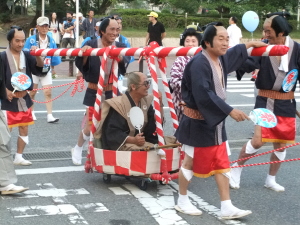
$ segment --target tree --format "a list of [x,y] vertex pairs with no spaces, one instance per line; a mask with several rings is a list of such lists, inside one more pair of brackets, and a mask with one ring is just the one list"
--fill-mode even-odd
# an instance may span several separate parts
[[9,9],[6,3],[7,3],[7,0],[0,0],[0,13],[3,13],[9,11]]

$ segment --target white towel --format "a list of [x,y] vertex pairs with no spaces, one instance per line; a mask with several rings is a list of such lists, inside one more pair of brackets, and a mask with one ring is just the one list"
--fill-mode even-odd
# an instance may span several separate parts
[[[281,63],[279,67],[279,70],[286,72],[288,72],[288,67],[289,63],[288,58],[288,53],[284,55],[281,58]],[[291,37],[287,36],[286,35],[285,46],[289,47],[290,38]]]

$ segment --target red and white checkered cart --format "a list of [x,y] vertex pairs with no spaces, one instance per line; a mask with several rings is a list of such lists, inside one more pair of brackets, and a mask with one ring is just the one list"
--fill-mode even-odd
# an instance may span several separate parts
[[[144,49],[144,54],[147,50],[147,55],[143,54],[146,58],[153,81],[153,90],[155,115],[158,139],[158,143],[157,147],[152,150],[146,151],[114,151],[97,148],[90,142],[89,147],[86,165],[85,163],[86,172],[96,171],[103,174],[103,179],[105,183],[109,183],[111,180],[111,175],[122,175],[128,177],[136,177],[140,178],[139,186],[142,190],[146,190],[148,182],[155,180],[159,180],[161,184],[165,184],[174,179],[178,179],[178,173],[181,163],[182,156],[181,149],[178,144],[170,145],[173,147],[159,148],[164,151],[165,155],[157,155],[158,146],[166,146],[165,145],[162,126],[162,119],[160,113],[160,109],[157,76],[155,65],[155,54],[149,46],[149,49]],[[93,122],[91,130],[92,135],[96,130],[101,118],[100,111],[101,98],[103,89],[104,72],[107,58],[111,49],[117,50],[113,47],[108,49],[104,53],[102,58],[99,81],[98,85],[97,98],[95,105],[95,113],[93,116]],[[165,59],[161,57],[158,61],[166,95],[170,109],[173,124],[175,129],[178,127],[178,123],[166,77],[165,63]],[[118,80],[117,75],[117,60],[114,60],[113,65],[113,77],[113,96],[117,96],[117,84]]]
[[[166,72],[166,62],[165,57],[170,56],[179,56],[194,55],[201,51],[201,47],[161,47],[153,41],[148,48],[116,48],[112,46],[100,49],[90,49],[83,53],[80,49],[39,49],[31,52],[31,55],[39,56],[102,56],[101,63],[100,73],[92,125],[91,130],[91,136],[85,168],[86,173],[96,171],[103,173],[103,179],[107,184],[111,179],[111,175],[122,175],[126,176],[147,178],[148,180],[142,179],[139,186],[144,190],[147,188],[147,181],[154,180],[158,180],[162,183],[167,183],[173,179],[177,179],[183,153],[181,151],[180,147],[166,148],[164,140],[160,110],[157,75],[155,65],[155,59],[157,59],[166,97],[170,111],[174,129],[178,129],[178,122],[167,81]],[[138,57],[142,56],[146,57],[148,65],[153,81],[153,86],[154,104],[156,124],[156,130],[158,137],[158,144],[165,154],[164,156],[158,155],[156,151],[117,151],[100,149],[93,146],[93,136],[101,120],[101,112],[100,108],[104,82],[104,73],[108,56],[113,59],[113,96],[117,97],[117,85],[118,79],[117,75],[118,63],[118,56],[134,56]],[[270,45],[265,47],[248,49],[248,54],[252,56],[261,56],[284,55],[288,51],[288,47],[281,45]]]

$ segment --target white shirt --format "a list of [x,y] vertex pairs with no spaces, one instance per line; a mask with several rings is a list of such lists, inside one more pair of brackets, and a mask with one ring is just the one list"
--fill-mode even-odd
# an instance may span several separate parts
[[228,34],[229,38],[229,47],[232,47],[240,43],[240,38],[242,38],[242,36],[241,29],[235,24],[231,24],[227,29]]
[[44,40],[39,36],[40,48],[43,49],[47,49],[48,41],[47,34]]

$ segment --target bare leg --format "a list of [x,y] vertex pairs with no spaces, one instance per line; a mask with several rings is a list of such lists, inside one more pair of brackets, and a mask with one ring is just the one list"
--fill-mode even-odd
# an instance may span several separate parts
[[[277,173],[281,165],[281,163],[273,163],[275,164],[270,164],[269,175],[276,176]],[[284,143],[273,143],[274,149],[282,148],[283,147],[287,145]],[[270,157],[270,161],[278,161],[280,160],[273,152]],[[284,150],[279,151],[282,152],[286,150]]]
[[[281,163],[273,163],[275,164],[270,164],[269,173],[267,176],[266,181],[264,186],[272,190],[279,192],[285,191],[285,188],[277,183],[275,177],[281,165]],[[285,156],[285,149],[271,154],[270,159],[271,162],[274,161],[284,160]],[[274,149],[277,149],[286,146],[286,144],[284,143],[273,143]]]
[[[51,91],[51,89],[44,89],[43,92],[44,92],[45,100],[47,102],[47,101],[51,100],[52,96]],[[47,114],[52,114],[52,102],[48,102],[48,103],[46,103],[46,105]],[[52,85],[44,85],[43,88],[49,87]]]
[[229,179],[225,176],[222,174],[215,174],[215,180],[217,184],[220,197],[220,199],[221,201],[230,200],[229,183]]
[[[261,131],[261,127],[259,126],[255,126],[254,134],[252,139],[251,142],[252,146],[256,149],[258,149],[264,145],[264,142],[261,141],[262,137]],[[246,153],[246,143],[242,148],[241,153],[240,151],[239,159],[240,159],[244,158],[249,157],[256,154],[257,153],[251,153],[253,154]],[[238,161],[238,165],[244,165],[245,162],[249,160],[244,160],[239,162]]]
[[[47,121],[50,123],[54,123],[59,121],[59,119],[58,118],[54,118],[52,114],[52,101],[49,101],[53,98],[52,97],[51,89],[44,89],[43,92],[44,92],[45,100],[47,103],[46,102],[47,116]],[[49,87],[52,85],[44,85],[43,88]]]
[[188,196],[187,193],[188,186],[193,176],[193,170],[192,172],[193,166],[193,158],[191,157],[187,154],[186,153],[181,167],[181,168],[179,172],[179,196],[177,205],[175,207],[176,210],[183,213],[190,215],[200,215],[202,214],[201,210],[197,209],[190,201]]
[[[187,180],[184,176],[181,169],[180,168],[179,175],[179,180],[178,178],[179,184],[179,193],[182,195],[187,195],[187,191],[190,181]],[[184,161],[183,159],[182,167],[188,170],[192,170],[193,168],[193,158],[192,158],[186,154],[185,153]]]
[[72,154],[72,158],[73,164],[77,165],[81,165],[82,157],[82,152],[84,143],[89,139],[90,133],[90,127],[91,125],[89,123],[89,108],[86,109],[86,114],[85,119],[86,121],[84,129],[82,130],[81,131],[78,138],[78,141],[74,148],[71,150]]
[[[90,126],[88,119],[89,121],[89,108],[87,108],[86,111],[86,117],[85,115],[86,119],[85,117],[86,122],[84,128],[81,132],[80,133],[77,144],[80,147],[82,147],[86,140],[84,140],[83,135],[83,133],[85,134],[86,136],[90,136],[90,130],[91,124]],[[82,132],[83,131],[83,132],[82,134]]]
[[[18,137],[17,146],[17,153],[22,154],[23,154],[23,152],[25,148],[26,144],[22,138]],[[28,126],[20,126],[19,129],[19,136],[23,136],[24,137],[28,136]]]
[[33,164],[29,161],[24,159],[23,156],[23,152],[25,148],[26,144],[28,144],[29,140],[28,139],[28,126],[20,126],[19,129],[19,136],[17,142],[17,151],[15,155],[14,164],[17,165],[29,165]]
[[[261,127],[259,126],[255,126],[254,135],[249,144],[248,141],[242,148],[241,153],[240,151],[239,159],[246,158],[256,154],[256,153],[260,147],[264,145],[264,144],[261,140]],[[231,188],[235,189],[239,189],[240,187],[240,178],[242,170],[242,168],[232,168],[231,170],[231,174],[229,183]],[[246,159],[233,164],[232,166],[244,165],[245,162],[249,160],[247,159]]]

